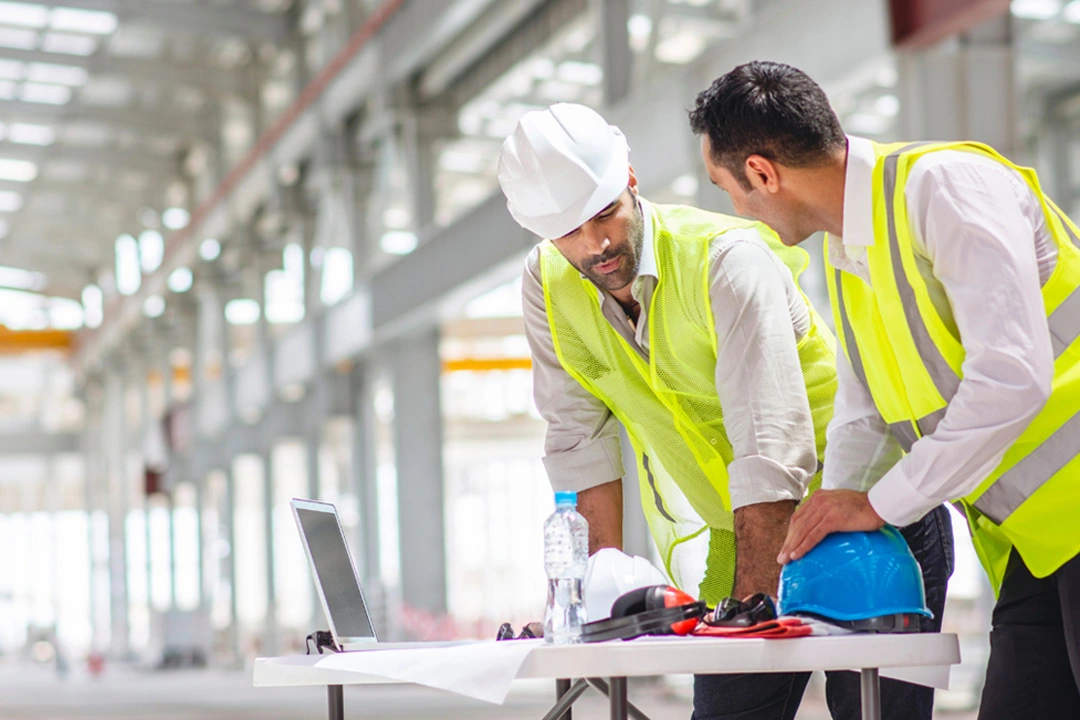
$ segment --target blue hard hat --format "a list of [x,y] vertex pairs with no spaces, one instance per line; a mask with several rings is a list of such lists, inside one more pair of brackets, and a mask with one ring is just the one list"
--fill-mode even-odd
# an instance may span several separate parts
[[934,617],[926,605],[921,569],[902,535],[896,528],[887,525],[875,532],[840,532],[830,534],[801,558],[790,562],[783,567],[780,578],[779,597],[779,613],[784,614],[807,613],[839,621],[855,621],[890,615],[913,614]]

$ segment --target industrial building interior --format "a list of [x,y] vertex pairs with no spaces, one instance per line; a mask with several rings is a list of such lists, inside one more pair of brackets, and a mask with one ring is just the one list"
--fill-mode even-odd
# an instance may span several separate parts
[[[290,497],[320,498],[337,504],[380,635],[389,639],[491,638],[502,621],[519,625],[542,616],[545,591],[541,525],[554,506],[542,459],[545,425],[535,409],[520,298],[521,263],[536,239],[513,223],[495,177],[499,147],[523,113],[565,100],[593,106],[626,134],[644,197],[731,212],[727,198],[709,182],[686,117],[696,93],[740,62],[764,58],[794,64],[822,83],[847,132],[877,140],[976,138],[1039,170],[1044,188],[1067,212],[1080,213],[1080,0],[990,0],[1000,11],[928,44],[897,45],[888,0],[2,0],[0,18],[0,539],[0,715],[17,718],[322,718],[325,695],[311,688],[261,690],[250,685],[253,658],[305,652],[305,635],[326,625],[289,507]],[[963,659],[934,711],[942,718],[974,718],[983,678],[992,595],[961,522],[955,523],[958,559],[943,623],[960,637]],[[416,687],[347,688],[346,697],[373,717],[540,717],[551,701],[548,683],[519,682],[501,708]],[[632,681],[631,696],[653,718],[690,717],[689,677]],[[627,482],[626,547],[633,555],[654,553],[632,484]],[[829,305],[819,250],[803,285],[819,309]],[[817,679],[798,718],[829,717]],[[603,699],[595,696],[576,709],[578,717],[607,717]]]

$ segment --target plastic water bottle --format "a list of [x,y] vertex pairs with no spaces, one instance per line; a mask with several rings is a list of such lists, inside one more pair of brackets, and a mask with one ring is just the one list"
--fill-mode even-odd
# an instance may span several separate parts
[[548,583],[547,603],[544,621],[544,639],[546,644],[563,644],[580,642],[581,626],[587,621],[583,595],[583,584],[588,562],[588,525],[586,519],[576,511],[577,492],[555,492],[556,511],[544,522],[544,560]]

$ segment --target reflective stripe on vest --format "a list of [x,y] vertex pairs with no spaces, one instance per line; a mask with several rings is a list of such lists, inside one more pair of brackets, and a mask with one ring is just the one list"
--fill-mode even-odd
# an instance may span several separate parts
[[[1076,291],[1061,303],[1049,317],[1048,322],[1055,359],[1061,355],[1070,344],[1080,336],[1080,291]],[[1050,206],[1057,216],[1074,246],[1080,249],[1080,239],[1074,231],[1066,217],[1056,205],[1051,202]]]
[[[889,423],[889,428],[905,452],[909,452],[919,437],[932,434],[947,411],[947,404],[956,394],[961,378],[951,367],[932,338],[916,302],[914,291],[903,268],[896,228],[894,207],[899,155],[931,143],[912,143],[890,153],[883,160],[884,197],[888,232],[888,240],[895,281],[910,331],[921,360],[946,406],[917,420],[919,434],[909,421]],[[973,506],[999,526],[1047,481],[1080,453],[1080,411],[1009,470],[1005,472],[976,499]],[[1080,336],[1080,288],[1076,288],[1049,316],[1047,322],[1056,359]],[[841,326],[849,360],[856,376],[867,392],[871,392],[862,358],[843,297],[842,271],[836,268],[834,278]],[[1061,211],[1049,203],[1073,244],[1080,248],[1080,240]]]
[[1080,412],[1078,412],[1035,450],[998,478],[974,503],[975,508],[999,525],[1044,484],[1077,455],[1080,435]]

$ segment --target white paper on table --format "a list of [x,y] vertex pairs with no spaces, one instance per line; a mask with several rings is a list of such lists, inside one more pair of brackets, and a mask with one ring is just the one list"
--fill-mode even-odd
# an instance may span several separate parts
[[504,702],[513,681],[528,654],[543,642],[539,639],[479,642],[439,647],[421,647],[405,649],[361,651],[334,654],[317,662],[316,667],[347,671],[429,686],[497,704]]
[[835,625],[812,617],[804,616],[780,616],[783,617],[797,617],[805,625],[810,626],[812,636],[830,636],[854,634],[853,630]]

